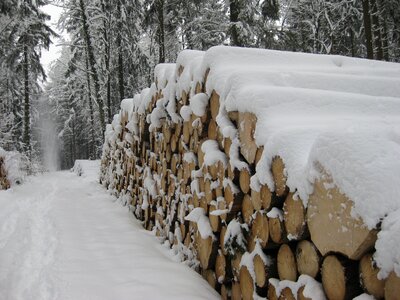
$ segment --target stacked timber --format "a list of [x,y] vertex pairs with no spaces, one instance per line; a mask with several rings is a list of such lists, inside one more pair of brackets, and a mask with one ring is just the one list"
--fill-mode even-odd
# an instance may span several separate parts
[[10,187],[10,183],[7,177],[7,175],[4,162],[5,158],[0,156],[0,190],[3,189],[7,189]]
[[[400,211],[400,167],[398,161],[399,143],[394,134],[400,112],[400,69],[397,65],[332,56],[325,56],[223,47],[215,47],[206,52],[183,50],[175,64],[161,64],[156,67],[154,83],[132,99],[122,100],[120,112],[107,127],[101,166],[101,182],[127,205],[148,230],[152,231],[202,276],[226,299],[252,299],[258,297],[273,299],[352,299],[360,295],[370,295],[378,299],[399,299],[400,277],[398,250],[386,249],[387,244],[396,243],[400,238],[389,239],[387,235],[400,234],[400,223],[396,217]],[[354,119],[369,126],[374,123],[376,130],[354,126]]]

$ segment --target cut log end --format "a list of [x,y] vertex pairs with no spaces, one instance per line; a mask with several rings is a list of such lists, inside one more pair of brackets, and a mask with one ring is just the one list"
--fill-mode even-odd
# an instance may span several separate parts
[[289,245],[283,243],[279,249],[277,257],[277,262],[279,278],[282,280],[287,280],[296,281],[297,279],[297,267],[296,263],[295,256]]
[[377,299],[382,299],[384,296],[384,290],[385,284],[384,280],[379,280],[377,276],[379,271],[379,269],[375,266],[372,253],[368,253],[362,257],[359,263],[360,281],[363,288],[367,293],[373,296]]
[[254,287],[253,279],[252,278],[246,266],[242,266],[240,269],[240,273],[239,278],[241,292],[244,300],[248,299],[249,300],[253,299]]

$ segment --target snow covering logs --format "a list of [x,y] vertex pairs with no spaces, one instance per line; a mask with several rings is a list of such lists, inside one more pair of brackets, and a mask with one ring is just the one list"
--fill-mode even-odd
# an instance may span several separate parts
[[260,296],[270,299],[350,299],[362,295],[360,299],[375,298],[398,299],[400,284],[400,143],[400,66],[396,64],[343,57],[224,47],[215,47],[205,52],[187,50],[180,53],[176,64],[160,64],[155,67],[155,82],[132,99],[122,100],[120,112],[107,127],[101,166],[101,182],[125,202],[148,230],[152,230],[168,244],[182,261],[199,271],[224,299],[250,299]]

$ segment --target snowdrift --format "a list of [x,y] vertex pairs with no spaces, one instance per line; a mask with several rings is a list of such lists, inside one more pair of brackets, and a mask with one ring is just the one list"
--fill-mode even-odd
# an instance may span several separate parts
[[128,198],[133,211],[146,227],[167,241],[175,252],[191,266],[197,269],[224,298],[251,298],[262,295],[271,299],[296,297],[303,299],[351,299],[364,293],[379,298],[395,299],[399,293],[400,277],[400,179],[400,64],[344,57],[227,47],[214,47],[205,52],[187,50],[180,53],[176,64],[161,64],[156,67],[154,83],[133,98],[122,100],[120,112],[107,127],[101,165],[101,182],[118,196]]

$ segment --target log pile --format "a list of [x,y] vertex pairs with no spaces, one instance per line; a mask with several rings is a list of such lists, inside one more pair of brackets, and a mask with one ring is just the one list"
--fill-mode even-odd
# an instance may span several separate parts
[[[246,111],[226,111],[216,90],[207,90],[210,68],[204,70],[202,76],[185,85],[182,76],[192,71],[203,55],[197,52],[194,59],[175,65],[159,65],[156,70],[154,84],[133,99],[124,100],[120,113],[108,127],[101,165],[101,182],[127,204],[146,229],[153,231],[195,269],[220,293],[223,299],[252,299],[257,296],[273,299],[350,299],[363,293],[371,295],[378,299],[399,299],[399,276],[393,271],[387,279],[380,281],[373,254],[378,229],[368,229],[361,220],[351,216],[352,202],[334,183],[327,173],[315,182],[307,206],[293,189],[287,186],[288,177],[284,157],[275,155],[268,166],[274,186],[257,182],[254,176],[261,163],[265,146],[256,143],[255,131],[259,121],[256,114]],[[236,135],[223,134],[219,117],[223,109]]]
[[11,188],[10,187],[10,183],[8,179],[7,178],[7,174],[5,168],[4,161],[4,157],[1,157],[0,155],[0,190],[5,189]]

